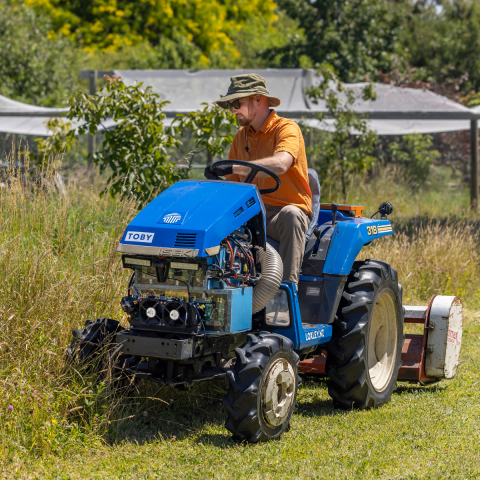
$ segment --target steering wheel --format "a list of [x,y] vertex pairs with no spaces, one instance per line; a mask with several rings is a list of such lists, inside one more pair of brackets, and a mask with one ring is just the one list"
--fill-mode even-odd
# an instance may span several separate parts
[[265,167],[251,162],[236,160],[220,160],[215,162],[210,165],[210,170],[213,174],[213,169],[218,166],[227,165],[238,165],[250,168],[250,172],[246,177],[243,183],[252,183],[256,176],[258,172],[262,172],[268,175],[276,181],[276,186],[266,189],[259,189],[260,194],[269,194],[275,192],[279,189],[281,185],[281,181],[278,175],[271,170]]

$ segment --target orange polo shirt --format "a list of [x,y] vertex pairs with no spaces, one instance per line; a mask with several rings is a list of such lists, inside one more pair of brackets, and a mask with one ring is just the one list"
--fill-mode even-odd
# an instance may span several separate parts
[[[293,158],[293,163],[286,173],[280,175],[281,187],[274,193],[262,195],[264,205],[281,206],[294,205],[304,210],[309,216],[312,212],[311,207],[311,199],[312,195],[309,187],[307,162],[303,137],[299,126],[292,120],[279,117],[273,109],[257,133],[249,126],[248,139],[249,154],[246,150],[245,127],[241,127],[235,135],[229,155],[229,159],[248,161],[254,161],[273,156],[277,152],[284,151],[290,153]],[[277,184],[271,177],[266,178],[256,178],[253,182],[261,189],[273,188]],[[227,175],[228,180],[240,182],[244,180],[237,174]]]

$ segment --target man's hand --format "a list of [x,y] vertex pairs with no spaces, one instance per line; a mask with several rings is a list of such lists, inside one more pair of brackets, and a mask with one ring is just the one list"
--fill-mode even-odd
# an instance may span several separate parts
[[233,169],[232,165],[224,165],[218,166],[213,169],[213,171],[210,170],[210,165],[208,165],[205,170],[204,172],[204,176],[208,179],[214,180],[218,180],[220,176],[225,176],[229,174],[233,174]]

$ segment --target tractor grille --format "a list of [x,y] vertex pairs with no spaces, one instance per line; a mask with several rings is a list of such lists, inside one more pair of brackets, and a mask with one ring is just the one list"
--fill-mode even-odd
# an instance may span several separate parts
[[250,198],[246,203],[248,209],[249,208],[255,204],[256,202],[254,197]]
[[195,247],[196,238],[196,234],[194,233],[189,234],[187,233],[178,233],[175,240],[174,247],[179,248],[191,248]]
[[243,207],[241,207],[235,212],[234,213],[234,217],[237,217],[244,212],[244,211]]

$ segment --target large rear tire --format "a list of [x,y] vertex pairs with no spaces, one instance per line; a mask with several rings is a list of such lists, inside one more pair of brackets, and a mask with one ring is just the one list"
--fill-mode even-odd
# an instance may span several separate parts
[[236,349],[236,360],[232,369],[228,372],[229,390],[223,402],[228,414],[225,426],[233,435],[236,440],[254,443],[277,439],[290,428],[290,419],[296,405],[296,395],[300,380],[297,369],[299,360],[298,355],[294,352],[292,342],[287,338],[277,334],[261,333],[258,337],[252,334],[248,334],[248,341],[245,347]]
[[359,262],[355,262],[347,282],[333,326],[333,336],[328,348],[326,371],[329,378],[328,383],[329,394],[333,399],[335,406],[342,409],[356,408],[361,409],[378,407],[388,402],[396,386],[396,381],[401,362],[401,353],[404,340],[403,326],[404,314],[402,303],[402,288],[398,283],[397,272],[386,263],[375,260],[367,260]]

